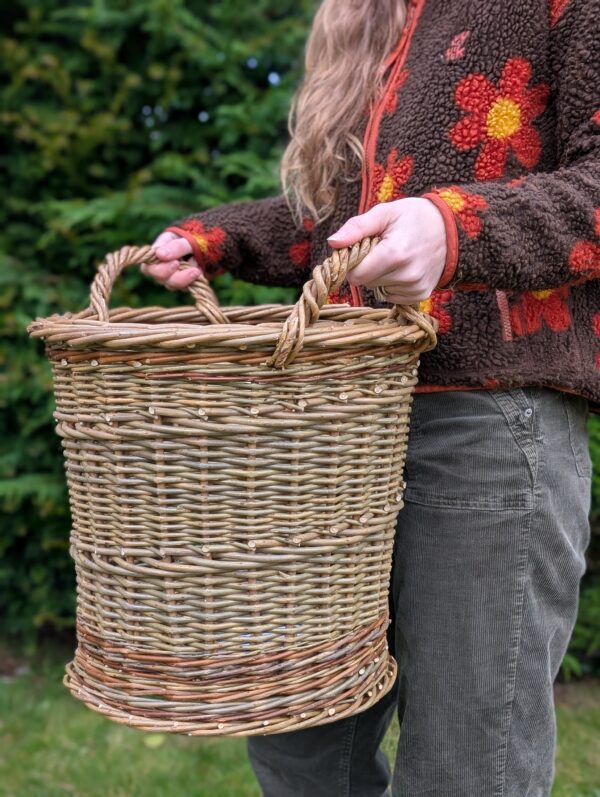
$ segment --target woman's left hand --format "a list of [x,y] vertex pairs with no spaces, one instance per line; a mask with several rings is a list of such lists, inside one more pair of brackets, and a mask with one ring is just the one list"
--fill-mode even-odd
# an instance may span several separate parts
[[328,243],[334,248],[350,246],[366,237],[379,236],[382,240],[347,277],[352,284],[365,286],[372,289],[384,285],[389,302],[400,304],[411,304],[427,299],[435,288],[442,274],[446,260],[447,244],[444,220],[441,213],[430,200],[422,198],[407,198],[376,205],[366,213],[351,218],[333,235],[328,238]]

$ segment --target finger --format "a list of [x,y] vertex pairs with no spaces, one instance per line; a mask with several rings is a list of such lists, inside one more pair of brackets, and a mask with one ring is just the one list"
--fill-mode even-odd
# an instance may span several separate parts
[[380,277],[368,282],[360,282],[362,286],[372,289],[376,287],[385,287],[388,291],[411,292],[418,290],[422,285],[422,274],[416,272],[408,267],[399,266]]
[[329,245],[335,248],[349,246],[359,241],[363,238],[382,234],[389,223],[390,210],[384,203],[375,206],[365,213],[351,218],[336,232],[327,239]]
[[388,291],[386,299],[391,303],[396,304],[418,304],[422,301],[424,301],[423,295],[419,293],[416,294],[403,292],[398,292]]
[[199,268],[190,267],[190,268],[181,269],[173,274],[165,283],[166,287],[171,290],[180,290],[186,288],[200,276],[201,272]]
[[347,278],[350,283],[356,285],[365,285],[375,283],[381,284],[385,282],[385,277],[398,268],[401,263],[401,259],[399,255],[397,246],[392,239],[384,239],[370,251],[368,255],[362,260],[360,264],[349,273]]
[[177,238],[162,245],[156,249],[156,255],[162,260],[172,260],[184,257],[192,253],[192,246],[187,239],[180,237],[175,237]]
[[154,249],[171,241],[179,237],[176,233],[167,231],[163,232],[157,236],[152,245]]
[[178,260],[174,260],[166,263],[162,263],[151,265],[144,264],[141,268],[142,273],[160,282],[165,282],[173,273],[179,269],[180,264]]

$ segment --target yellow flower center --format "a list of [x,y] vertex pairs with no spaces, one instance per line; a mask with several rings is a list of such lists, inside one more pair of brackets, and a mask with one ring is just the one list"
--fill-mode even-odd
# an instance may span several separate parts
[[203,236],[196,234],[195,233],[194,237],[202,253],[206,254],[209,248],[207,239]]
[[450,208],[453,212],[458,213],[464,210],[466,204],[465,200],[458,192],[448,189],[439,192],[440,197]]
[[498,98],[492,105],[488,113],[486,123],[489,136],[496,139],[506,139],[518,132],[521,126],[521,110],[518,104],[514,100],[506,98]]
[[380,187],[377,193],[377,197],[379,202],[386,202],[393,196],[394,185],[392,176],[388,172],[384,177]]
[[554,292],[553,289],[542,289],[544,290],[531,291],[532,294],[536,300],[541,301],[546,299]]
[[431,314],[431,310],[432,304],[431,298],[429,298],[425,300],[419,302],[419,308],[422,313]]

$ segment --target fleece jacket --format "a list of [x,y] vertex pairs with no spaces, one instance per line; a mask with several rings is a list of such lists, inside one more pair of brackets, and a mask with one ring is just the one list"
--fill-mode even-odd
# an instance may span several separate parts
[[[209,278],[225,270],[249,282],[300,287],[329,252],[326,239],[348,219],[379,203],[411,196],[427,197],[441,210],[446,225],[448,258],[437,287],[420,308],[439,319],[439,345],[421,356],[418,392],[455,389],[502,389],[525,386],[545,386],[587,397],[591,411],[600,413],[600,0],[409,0],[407,21],[396,48],[386,61],[384,86],[376,99],[368,103],[356,133],[364,143],[364,163],[355,162],[357,180],[344,185],[333,215],[317,225],[308,217],[296,224],[283,195],[250,202],[226,204],[176,220],[167,228],[186,237]],[[379,306],[371,290],[345,287],[329,301]]]

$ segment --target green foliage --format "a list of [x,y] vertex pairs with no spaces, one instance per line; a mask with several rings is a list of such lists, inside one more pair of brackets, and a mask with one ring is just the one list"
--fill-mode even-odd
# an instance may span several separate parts
[[593,522],[600,525],[600,415],[596,415],[590,418],[589,425],[590,453],[594,464],[592,484],[592,508],[591,517]]
[[567,681],[572,677],[590,674],[598,674],[600,670],[600,579],[596,575],[587,579],[581,590],[577,625],[574,630],[568,653],[563,661],[562,668],[563,675]]
[[[26,325],[33,317],[83,309],[96,263],[103,254],[127,243],[148,243],[170,222],[186,213],[225,202],[266,196],[277,191],[277,165],[285,138],[288,101],[300,74],[302,50],[313,3],[308,0],[258,0],[250,4],[232,0],[209,3],[197,0],[15,0],[4,9],[0,49],[0,69],[3,87],[0,108],[0,163],[5,191],[0,213],[0,403],[1,407],[0,502],[4,525],[0,538],[0,618],[7,631],[28,633],[47,622],[55,625],[72,624],[74,585],[72,564],[68,557],[69,514],[59,441],[53,433],[51,375],[40,344],[33,343],[26,334]],[[138,271],[124,275],[114,290],[114,305],[174,304],[191,301],[143,278]],[[223,304],[249,304],[292,300],[291,291],[250,286],[223,275],[216,284]]]
[[[0,794],[4,797],[181,797],[259,797],[260,791],[248,763],[244,739],[226,738],[189,738],[185,735],[143,733],[108,720],[74,699],[61,683],[65,662],[72,656],[68,650],[51,652],[42,644],[37,651],[46,654],[29,664],[15,661],[16,674],[9,673],[0,679],[0,708],[2,743],[0,747]],[[3,676],[3,648],[0,640],[0,672]]]
[[588,571],[583,581],[581,592],[577,624],[575,628],[567,656],[563,663],[562,670],[564,677],[578,676],[591,674],[600,676],[600,416],[591,416],[588,424],[590,443],[590,451],[593,463],[591,520],[592,528],[592,538],[587,554]]
[[[15,0],[4,9],[0,47],[0,70],[3,88],[0,109],[0,168],[6,188],[0,211],[0,408],[0,505],[4,526],[0,535],[0,619],[5,630],[29,634],[44,624],[69,625],[73,617],[74,576],[68,553],[69,513],[59,441],[52,431],[52,377],[41,346],[30,341],[24,328],[33,317],[84,308],[95,265],[102,254],[128,243],[150,242],[167,223],[189,212],[229,201],[261,197],[277,191],[277,164],[284,144],[289,100],[300,73],[302,48],[315,0],[206,1],[198,0]],[[600,586],[588,580],[574,642],[569,673],[592,668],[590,654],[596,619]],[[137,271],[123,275],[114,290],[114,305],[173,304],[187,300],[144,280]],[[290,291],[251,286],[224,275],[215,282],[223,304],[248,304],[291,300]],[[600,464],[600,418],[590,424],[594,460]],[[600,473],[595,470],[593,516],[600,524]]]

